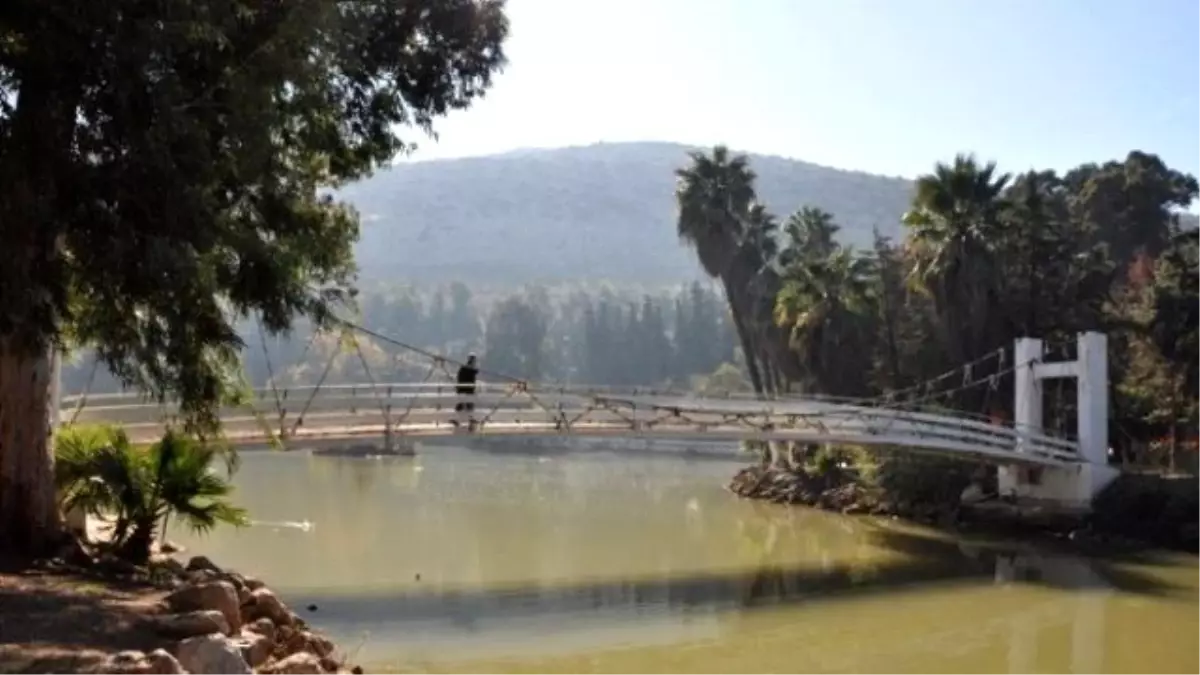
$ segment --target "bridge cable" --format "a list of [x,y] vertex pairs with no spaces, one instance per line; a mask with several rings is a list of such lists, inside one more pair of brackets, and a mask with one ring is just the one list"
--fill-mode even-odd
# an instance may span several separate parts
[[[920,405],[944,399],[948,401],[955,395],[985,384],[989,387],[984,395],[985,406],[993,391],[998,391],[1000,378],[1030,364],[1018,364],[1005,368],[1008,362],[1006,348],[999,348],[967,363],[916,385],[888,392],[872,399],[861,399],[859,403],[872,404],[884,403],[898,409],[919,409]],[[503,401],[519,393],[523,394],[553,417],[556,429],[567,428],[593,412],[598,406],[616,415],[628,424],[650,428],[662,423],[665,419],[652,419],[641,423],[626,416],[613,405],[616,401],[604,395],[581,395],[593,403],[580,413],[568,419],[559,404],[557,411],[545,405],[530,391],[526,380],[508,374],[480,368],[479,372],[513,384],[512,388],[484,417],[482,422],[486,423],[494,414]],[[433,361],[430,372],[425,377],[426,382],[440,363],[445,373],[444,363],[463,365],[463,362],[420,348],[334,315],[331,320],[347,328],[420,355]],[[975,378],[976,368],[995,360],[998,371]],[[956,415],[992,422],[992,418],[983,411],[975,413],[955,410]],[[955,376],[961,377],[961,385],[938,391],[934,386]],[[676,408],[670,417],[682,417],[699,426],[707,425],[680,413]],[[745,423],[757,428],[740,414],[734,419],[726,419],[730,423]],[[416,401],[411,399],[401,420],[406,419]],[[670,406],[650,405],[653,410],[671,410]],[[905,400],[895,400],[899,396],[914,394],[921,394]],[[325,379],[324,374],[317,385],[318,389]]]
[[913,394],[923,394],[928,396],[935,385],[946,381],[969,372],[977,366],[981,366],[994,359],[1003,365],[1006,348],[998,348],[968,363],[955,367],[940,374],[904,388],[888,391],[877,397],[866,399],[867,404],[889,403],[897,399]]
[[260,312],[257,320],[260,345],[263,354],[268,376],[268,382],[273,396],[278,417],[281,423],[283,418],[283,407],[282,400],[275,379],[275,375],[272,360],[269,353],[262,317]]
[[[98,354],[93,351],[93,363],[89,375],[82,392],[74,407],[72,414],[67,424],[70,425],[74,424],[85,407],[101,361]],[[58,381],[61,385],[61,374]],[[59,357],[61,360],[62,356],[60,353]]]
[[[923,404],[934,403],[940,400],[949,400],[955,395],[975,388],[986,383],[991,388],[997,387],[999,378],[1010,373],[1015,372],[1016,368],[1009,368],[989,375],[972,380],[954,388],[930,392],[924,396],[897,403],[896,408],[917,408]],[[985,417],[981,414],[963,411],[954,411],[964,416]]]
[[[999,389],[999,377],[1015,371],[1015,368],[1002,368],[1006,361],[1006,352],[1001,349],[971,363],[965,365],[960,368],[963,374],[963,385],[935,392],[926,382],[926,393],[922,396],[896,403],[899,408],[912,407],[943,399],[949,404],[956,395],[972,389],[987,382],[990,389]],[[999,370],[989,375],[976,378],[972,376],[977,366],[992,359],[996,359]],[[978,413],[956,410],[957,414],[985,419],[990,419],[984,410]],[[991,399],[989,395],[985,392],[985,400]],[[944,375],[938,378],[947,379]]]
[[[335,315],[330,315],[332,321],[381,341],[421,355],[427,358],[446,363],[462,366],[466,363],[421,348],[375,331],[356,323]],[[482,368],[477,368],[479,374],[491,376],[496,379],[510,383],[516,387],[514,394],[519,392],[527,397],[549,415],[557,417],[554,409],[543,402],[529,389],[527,380],[504,373]]]
[[286,432],[287,436],[294,435],[295,431],[303,424],[304,417],[309,409],[317,393],[327,377],[339,353],[339,349],[334,348],[316,384],[311,391],[303,407],[290,431]]
[[[432,360],[439,360],[444,363],[448,363],[462,367],[466,363],[410,344],[378,332],[332,314],[331,320],[345,327],[364,334],[370,337],[415,353]],[[508,382],[515,383],[524,382],[522,378],[486,369],[479,368],[478,373],[489,375]]]
[[[417,401],[417,396],[411,394],[408,398],[408,403],[403,413],[395,421],[395,430],[400,433],[400,427],[407,419],[411,413]],[[436,361],[430,363],[429,368],[424,378],[417,384],[425,384],[440,369],[446,373],[444,366]],[[436,410],[440,411],[441,407],[440,386],[436,403]],[[441,421],[434,421],[435,426],[439,426]],[[391,389],[389,386],[389,399]]]
[[364,368],[364,372],[371,386],[371,390],[374,398],[380,407],[380,411],[385,420],[385,425],[389,423],[389,413],[383,399],[380,397],[377,384],[366,358],[359,341],[355,335],[351,335],[351,340],[360,362]]

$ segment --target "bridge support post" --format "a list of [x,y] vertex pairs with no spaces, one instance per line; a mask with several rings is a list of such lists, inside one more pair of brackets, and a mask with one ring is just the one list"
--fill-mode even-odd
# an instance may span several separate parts
[[[1044,344],[1042,340],[1031,338],[1017,338],[1014,348],[1014,398],[1014,425],[1018,440],[1017,452],[1025,452],[1029,446],[1028,439],[1031,433],[1040,432],[1043,426],[1043,387],[1040,379],[1035,376],[1034,364],[1040,363],[1044,355]],[[1016,496],[1028,477],[1021,466],[1000,466],[997,473],[997,484],[999,493],[1003,495]]]
[[1118,472],[1107,464],[1108,436],[1108,385],[1107,340],[1103,333],[1090,332],[1080,334],[1077,339],[1077,360],[1072,362],[1044,363],[1044,343],[1040,340],[1020,337],[1015,344],[1015,395],[1014,415],[1018,437],[1018,454],[1028,445],[1020,439],[1042,432],[1043,406],[1043,379],[1074,377],[1077,382],[1077,436],[1081,462],[1073,467],[1050,467],[1032,470],[1013,466],[998,469],[998,488],[1002,495],[1035,499],[1074,509],[1089,509],[1093,498],[1116,477]]
[[385,452],[391,453],[394,448],[394,433],[391,418],[391,404],[386,404],[384,414],[384,434],[383,439]]

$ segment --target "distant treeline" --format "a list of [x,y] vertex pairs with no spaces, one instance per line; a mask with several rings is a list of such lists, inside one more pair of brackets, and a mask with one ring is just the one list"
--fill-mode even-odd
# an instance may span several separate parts
[[[672,288],[545,286],[520,289],[482,288],[476,291],[461,282],[434,286],[377,286],[363,290],[358,297],[358,313],[346,315],[366,328],[422,350],[460,360],[470,353],[477,353],[485,370],[535,381],[637,386],[704,387],[712,373],[735,359],[735,334],[724,299],[709,284],[695,283]],[[352,340],[336,331],[314,335],[310,323],[300,320],[288,336],[273,337],[261,335],[256,321],[245,321],[238,327],[245,344],[243,361],[246,378],[256,387],[265,386],[271,376],[282,385],[316,384],[325,372],[326,383],[366,383],[370,381],[418,381],[428,376],[444,380],[447,374],[436,368],[431,376],[432,361],[384,340],[359,334]],[[97,368],[89,352],[77,352],[63,366],[64,393],[117,391],[121,386],[102,365]],[[723,390],[749,388],[733,367],[726,367],[718,379]]]

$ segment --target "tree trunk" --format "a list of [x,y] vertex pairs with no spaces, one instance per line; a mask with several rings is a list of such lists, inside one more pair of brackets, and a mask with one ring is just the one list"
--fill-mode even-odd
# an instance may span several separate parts
[[901,375],[900,370],[900,360],[896,326],[897,322],[896,309],[893,305],[889,287],[884,287],[881,293],[885,343],[888,375],[890,379],[889,388],[894,389],[900,388]]
[[764,392],[762,377],[759,371],[753,342],[749,334],[741,308],[741,304],[738,296],[734,291],[729,280],[723,278],[722,281],[730,311],[742,350],[748,373],[755,393],[761,396]]
[[1177,468],[1177,463],[1176,459],[1179,451],[1180,429],[1179,420],[1182,415],[1177,394],[1177,389],[1173,387],[1170,404],[1170,436],[1168,465],[1167,467],[1168,473],[1174,475]]
[[0,248],[6,256],[0,263],[0,310],[6,313],[5,329],[0,334],[0,550],[20,556],[39,556],[51,553],[62,533],[54,485],[51,422],[51,399],[55,387],[52,350],[66,279],[61,252],[62,241],[61,220],[56,210],[71,147],[76,120],[76,74],[59,66],[52,46],[38,43],[23,53],[21,85],[8,125],[0,169],[0,220]]
[[760,354],[759,363],[761,367],[760,372],[763,378],[766,393],[772,396],[776,395],[778,391],[778,386],[775,379],[775,368],[772,360],[765,350]]
[[38,556],[50,553],[61,535],[61,524],[56,502],[53,472],[51,399],[53,395],[53,367],[49,348],[41,351],[41,355],[30,355],[17,348],[11,339],[0,337],[0,550],[23,556]]
[[791,444],[786,441],[767,441],[769,450],[770,462],[771,467],[776,469],[788,471],[792,471],[796,468],[792,461]]
[[132,534],[121,545],[117,552],[118,556],[127,561],[137,564],[144,564],[149,560],[154,538],[155,527],[157,520],[152,512],[148,518],[144,517],[134,523]]
[[733,311],[735,327],[737,331],[749,377],[753,388],[757,395],[762,396],[765,392],[763,381],[758,366],[756,355],[748,329],[738,311]]

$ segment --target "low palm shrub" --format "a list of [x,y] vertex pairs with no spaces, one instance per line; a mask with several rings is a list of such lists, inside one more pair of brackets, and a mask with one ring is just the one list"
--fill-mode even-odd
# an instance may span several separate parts
[[65,511],[79,509],[89,514],[115,519],[109,545],[117,555],[132,562],[142,563],[148,560],[156,532],[164,529],[172,516],[196,532],[205,532],[220,524],[243,525],[247,523],[246,512],[227,500],[233,489],[230,479],[234,468],[219,445],[204,442],[169,429],[160,440],[146,447],[135,446],[122,428],[103,425],[80,425],[63,428],[56,436],[55,476],[61,508]]

